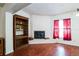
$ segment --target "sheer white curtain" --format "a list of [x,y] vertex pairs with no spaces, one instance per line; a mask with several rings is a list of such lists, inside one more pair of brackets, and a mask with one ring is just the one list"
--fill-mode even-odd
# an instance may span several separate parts
[[59,20],[59,38],[62,39],[63,39],[63,30],[64,32],[63,25],[63,20]]

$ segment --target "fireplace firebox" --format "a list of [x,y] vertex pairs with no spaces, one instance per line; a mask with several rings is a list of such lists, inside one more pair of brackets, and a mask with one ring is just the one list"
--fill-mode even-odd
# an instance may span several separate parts
[[37,39],[44,39],[45,37],[45,31],[34,31],[34,38]]

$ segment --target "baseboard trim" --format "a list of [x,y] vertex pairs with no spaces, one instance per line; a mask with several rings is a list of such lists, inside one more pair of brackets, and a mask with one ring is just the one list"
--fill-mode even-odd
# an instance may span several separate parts
[[71,44],[61,43],[57,43],[55,44],[60,44],[72,46],[79,47],[78,45]]
[[7,55],[15,51],[13,50],[10,51],[5,53],[5,55]]
[[38,40],[40,39],[36,39],[29,41],[29,44],[42,44],[46,43],[44,44],[49,43],[56,43],[56,41],[50,40],[46,40],[48,39],[44,40],[46,39]]

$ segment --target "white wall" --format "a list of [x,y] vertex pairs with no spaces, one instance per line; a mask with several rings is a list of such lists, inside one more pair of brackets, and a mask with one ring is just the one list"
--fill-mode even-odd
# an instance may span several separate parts
[[52,22],[50,16],[46,16],[36,15],[32,15],[31,17],[31,21],[32,29],[31,27],[32,33],[32,37],[34,37],[34,31],[45,31],[45,37],[49,37],[50,38],[46,40],[44,39],[35,39],[31,41],[29,41],[30,44],[34,44],[45,43],[54,43],[56,41],[52,39],[52,35],[53,31],[52,33],[53,29],[52,27],[53,23],[53,20]]
[[0,37],[6,38],[5,37],[5,15],[4,8],[0,8]]
[[50,17],[48,16],[42,16],[36,15],[32,15],[32,37],[34,37],[34,31],[38,31],[36,30],[41,31],[45,31],[45,37],[50,37],[50,33],[51,29],[50,24]]

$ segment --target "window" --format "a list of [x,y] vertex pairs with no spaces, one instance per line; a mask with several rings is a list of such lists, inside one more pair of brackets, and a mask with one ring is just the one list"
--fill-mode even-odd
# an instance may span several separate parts
[[54,20],[54,28],[53,37],[54,39],[59,38],[66,40],[71,40],[71,21],[69,17],[68,19],[60,20]]
[[63,20],[59,20],[59,38],[62,39],[63,39],[63,30],[64,32],[63,25]]

